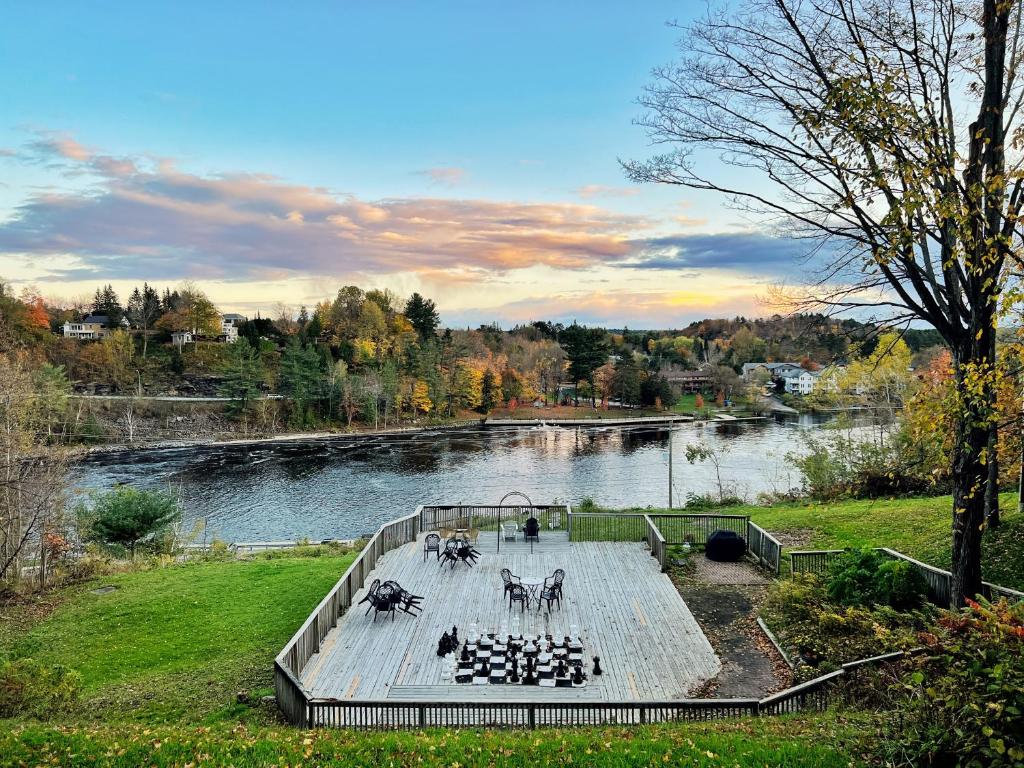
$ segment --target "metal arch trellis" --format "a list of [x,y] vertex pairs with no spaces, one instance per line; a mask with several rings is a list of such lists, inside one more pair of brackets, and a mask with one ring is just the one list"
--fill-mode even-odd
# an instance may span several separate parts
[[[501,510],[506,500],[512,497],[519,497],[527,502],[527,507],[532,509],[534,506],[532,501],[525,493],[514,490],[505,494],[498,503],[498,520],[497,543],[497,552],[500,553],[500,549],[502,536],[501,524],[502,520]],[[532,541],[531,543],[531,553],[532,551]]]

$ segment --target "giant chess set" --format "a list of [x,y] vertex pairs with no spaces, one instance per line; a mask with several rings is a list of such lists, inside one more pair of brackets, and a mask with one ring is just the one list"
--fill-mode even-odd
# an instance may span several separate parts
[[[497,632],[479,634],[472,624],[464,642],[459,641],[457,628],[444,635],[439,644],[438,654],[446,659],[441,675],[445,680],[452,679],[458,684],[486,685],[490,684],[535,685],[540,687],[579,688],[587,685],[586,658],[577,627],[571,627],[569,633],[559,637],[552,634],[519,633],[516,627],[510,634],[504,626]],[[595,657],[594,675],[601,675],[599,660]],[[454,654],[454,662],[447,657]]]

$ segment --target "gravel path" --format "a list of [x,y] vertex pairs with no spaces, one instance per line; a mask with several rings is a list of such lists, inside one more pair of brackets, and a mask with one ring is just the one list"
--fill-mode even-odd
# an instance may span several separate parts
[[757,607],[764,598],[769,579],[748,563],[719,563],[708,560],[697,552],[693,557],[693,568],[687,574],[673,577],[680,593],[714,648],[722,663],[722,670],[701,695],[713,698],[758,698],[787,686],[790,681],[789,669],[756,624]]

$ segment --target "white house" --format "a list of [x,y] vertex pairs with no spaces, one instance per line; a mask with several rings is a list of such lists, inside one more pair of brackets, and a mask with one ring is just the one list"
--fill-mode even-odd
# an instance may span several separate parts
[[63,335],[68,338],[83,339],[99,339],[109,335],[109,329],[107,327],[109,320],[108,316],[90,314],[82,320],[78,322],[66,322],[63,327]]
[[820,374],[816,372],[801,370],[799,374],[793,374],[783,379],[786,392],[792,394],[806,395],[813,392],[817,383]]
[[245,316],[234,313],[227,313],[222,316],[222,323],[221,321],[222,330],[221,334],[226,342],[233,342],[237,340],[238,336],[238,327],[248,319]]
[[192,331],[186,331],[180,331],[172,332],[171,336],[172,344],[180,348],[184,346],[187,343],[192,343],[195,341],[195,337]]
[[803,368],[797,363],[785,362],[755,362],[753,363],[744,363],[742,367],[742,375],[745,381],[752,381],[755,377],[758,371],[764,371],[768,373],[769,377],[774,380],[784,380],[788,377],[798,374]]

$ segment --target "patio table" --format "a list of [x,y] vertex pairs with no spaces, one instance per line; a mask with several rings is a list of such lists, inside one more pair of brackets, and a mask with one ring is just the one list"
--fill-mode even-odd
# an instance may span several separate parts
[[545,579],[541,577],[525,576],[520,578],[521,585],[526,588],[529,594],[529,599],[531,602],[536,600],[539,608],[540,604],[539,589],[543,586]]

